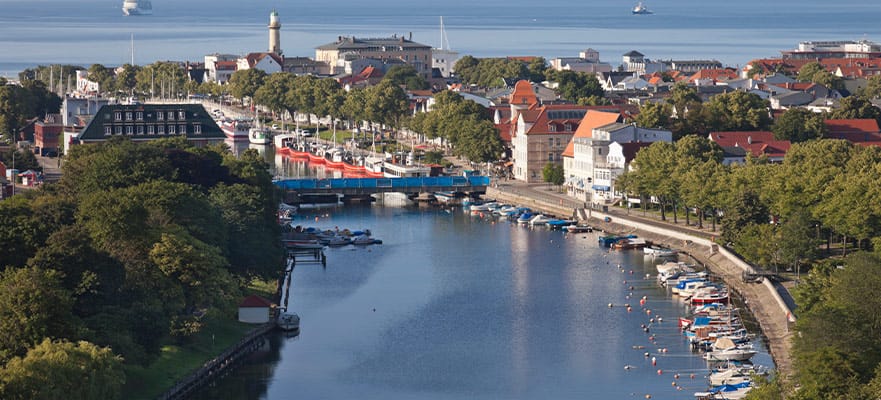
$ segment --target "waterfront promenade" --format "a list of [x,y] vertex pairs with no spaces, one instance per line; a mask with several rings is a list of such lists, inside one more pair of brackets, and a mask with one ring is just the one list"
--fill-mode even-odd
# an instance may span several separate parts
[[[685,252],[724,280],[730,287],[741,295],[759,324],[767,341],[778,372],[785,379],[792,375],[791,353],[792,337],[791,324],[794,320],[792,311],[794,307],[787,289],[780,284],[766,279],[761,283],[747,283],[742,281],[742,272],[751,270],[750,266],[724,248],[716,245],[714,239],[717,234],[708,227],[702,229],[686,225],[684,220],[675,225],[672,221],[662,221],[653,214],[644,214],[639,211],[628,212],[611,208],[606,213],[594,210],[585,210],[582,214],[587,214],[591,224],[605,231],[620,233],[633,233],[652,241]],[[512,181],[504,181],[487,190],[487,197],[519,198],[522,204],[564,217],[576,216],[578,208],[583,208],[585,204],[561,193],[546,184],[528,184]]]

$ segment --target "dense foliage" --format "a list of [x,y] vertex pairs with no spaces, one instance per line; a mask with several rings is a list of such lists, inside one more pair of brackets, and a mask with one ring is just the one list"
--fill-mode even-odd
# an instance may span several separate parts
[[455,154],[476,162],[491,162],[500,159],[504,148],[497,130],[492,122],[486,109],[474,102],[466,99],[451,91],[444,91],[435,95],[435,104],[430,112],[416,114],[407,123],[411,130],[425,134],[430,138],[440,138],[445,142],[449,144]]
[[36,117],[41,117],[51,112],[57,112],[61,104],[61,98],[52,92],[46,83],[40,80],[31,79],[22,81],[20,85],[8,84],[4,78],[0,77],[0,137],[12,141],[12,135],[25,125],[26,120]]
[[632,196],[655,200],[665,213],[684,207],[700,221],[722,217],[721,240],[755,266],[774,270],[809,271],[796,290],[799,316],[794,352],[797,384],[801,387],[795,391],[774,379],[750,398],[777,399],[785,392],[790,399],[872,399],[881,395],[881,342],[879,305],[872,295],[881,284],[881,208],[876,200],[881,193],[881,148],[854,146],[843,140],[817,139],[793,144],[782,164],[770,164],[751,158],[746,165],[722,166],[717,148],[702,138],[687,137],[674,143],[656,143],[638,152],[631,171],[620,177],[619,186]]
[[[72,148],[60,183],[0,202],[0,219],[7,228],[0,231],[0,245],[5,251],[0,279],[0,363],[7,363],[0,398],[56,398],[64,392],[77,398],[115,398],[124,379],[118,367],[123,358],[127,364],[147,364],[156,357],[163,342],[185,340],[202,329],[208,315],[231,318],[243,285],[253,277],[273,278],[282,260],[275,214],[277,196],[265,163],[255,151],[247,151],[237,159],[223,147],[195,148],[180,137],[139,144],[117,138],[106,143]],[[82,386],[82,375],[94,380],[100,387]],[[58,377],[49,376],[42,368],[55,364]]]

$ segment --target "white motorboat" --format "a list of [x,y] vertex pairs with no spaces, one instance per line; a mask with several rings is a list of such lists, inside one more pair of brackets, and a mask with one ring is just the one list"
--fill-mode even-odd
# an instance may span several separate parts
[[711,386],[729,385],[742,383],[743,382],[747,382],[751,380],[750,371],[747,369],[735,368],[731,368],[720,371],[716,371],[710,374],[708,378]]
[[150,0],[124,0],[122,8],[123,13],[127,16],[144,15],[152,15],[152,4]]
[[632,10],[632,14],[652,14],[652,10],[651,12],[641,1],[639,2],[638,2],[636,6],[634,6]]
[[753,357],[757,352],[750,346],[736,345],[731,339],[725,338],[719,338],[713,345],[713,351],[709,352],[704,355],[704,358],[709,361],[746,361]]
[[529,221],[529,225],[532,226],[546,225],[548,221],[552,219],[542,214],[538,214],[533,217]]
[[277,326],[281,329],[285,331],[294,331],[299,329],[300,317],[296,313],[284,311],[279,314],[277,318]]
[[248,139],[251,144],[257,144],[264,145],[268,144],[272,142],[271,134],[268,128],[262,127],[255,127],[249,129],[248,134]]
[[644,253],[653,257],[672,257],[677,255],[677,251],[669,248],[665,248],[656,246],[647,246],[643,248]]

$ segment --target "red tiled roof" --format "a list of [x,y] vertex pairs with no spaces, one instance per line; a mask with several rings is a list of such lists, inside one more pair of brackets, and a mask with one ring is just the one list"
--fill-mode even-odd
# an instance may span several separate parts
[[773,84],[770,86],[775,86],[786,89],[797,91],[805,91],[809,89],[816,84],[812,82],[790,82],[786,83]]
[[239,305],[240,308],[258,308],[256,307],[262,308],[266,307],[266,308],[270,307],[274,304],[268,300],[256,295],[250,295],[243,300]]
[[579,124],[572,138],[563,152],[561,156],[568,157],[574,157],[574,138],[592,138],[592,130],[598,127],[616,122],[624,120],[619,112],[610,112],[594,110],[588,110],[584,117]]
[[830,119],[824,121],[827,131],[830,135],[835,134],[851,134],[855,133],[859,134],[868,133],[881,133],[878,123],[875,119],[840,119],[834,120]]
[[521,80],[516,83],[513,91],[510,97],[509,103],[517,105],[527,104],[532,105],[538,102],[537,98],[530,82],[525,80]]
[[[534,121],[532,127],[524,134],[531,135],[540,135],[574,133],[583,118],[572,119],[564,118],[549,119],[548,111],[577,110],[588,110],[588,106],[561,104],[559,105],[547,105],[525,111],[520,114],[524,116],[524,121]],[[564,126],[568,124],[573,128],[569,131],[565,131]],[[549,126],[554,126],[558,128],[556,131],[551,131]]]
[[692,75],[688,80],[691,82],[698,80],[709,79],[716,81],[719,80],[723,80],[736,79],[738,76],[737,72],[733,69],[727,68],[723,68],[721,69],[702,69]]
[[238,67],[236,61],[218,61],[214,63],[215,67],[215,69],[220,70],[230,70],[230,69],[234,70]]
[[283,61],[279,57],[279,56],[273,53],[257,52],[259,53],[250,53],[244,57],[247,60],[250,67],[254,67],[258,63],[265,58],[268,57],[272,58],[278,65],[283,65]]
[[510,143],[512,138],[511,131],[513,124],[509,123],[499,123],[494,126],[498,129],[501,140],[506,143]]
[[767,155],[773,157],[784,157],[791,145],[790,141],[785,141],[775,140],[772,132],[766,131],[730,131],[726,132],[710,132],[710,140],[722,147],[740,147],[757,157],[763,155]]
[[371,65],[369,65],[362,70],[358,75],[360,77],[365,79],[372,78],[382,78],[384,75],[381,70],[378,69]]

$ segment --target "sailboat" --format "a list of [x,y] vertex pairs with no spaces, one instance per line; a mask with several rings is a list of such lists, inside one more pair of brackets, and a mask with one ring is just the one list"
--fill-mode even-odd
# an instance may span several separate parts
[[652,11],[651,11],[644,6],[643,2],[639,1],[636,6],[634,6],[632,10],[632,14],[652,14]]

